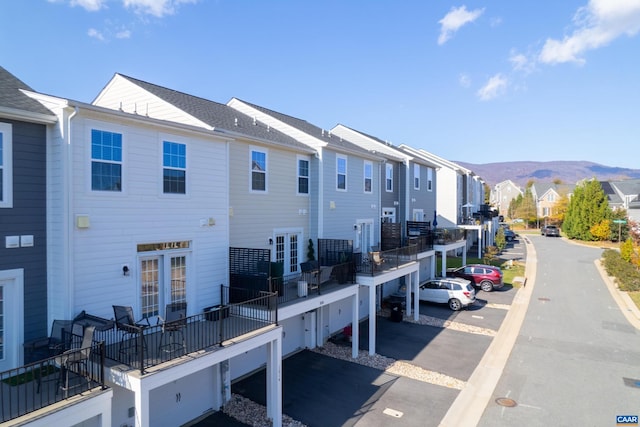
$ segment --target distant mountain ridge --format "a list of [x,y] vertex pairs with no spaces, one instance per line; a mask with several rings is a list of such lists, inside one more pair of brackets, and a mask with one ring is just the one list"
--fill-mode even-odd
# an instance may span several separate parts
[[635,179],[640,179],[640,169],[633,169],[607,166],[587,161],[552,161],[544,162],[526,161],[504,162],[481,164],[476,164],[459,161],[454,162],[472,171],[483,179],[492,188],[497,184],[506,180],[510,180],[522,187],[526,186],[527,182],[531,180],[538,182],[551,182],[559,178],[563,183],[574,184],[583,179],[595,178],[601,181]]

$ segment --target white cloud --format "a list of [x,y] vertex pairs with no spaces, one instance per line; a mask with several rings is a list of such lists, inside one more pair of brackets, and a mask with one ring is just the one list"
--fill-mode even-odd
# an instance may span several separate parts
[[513,50],[510,53],[509,61],[512,65],[513,70],[522,72],[526,74],[530,73],[535,70],[536,64],[536,59],[523,54]]
[[129,39],[131,36],[131,31],[129,30],[121,30],[116,33],[116,38],[121,39]]
[[91,37],[101,41],[104,41],[105,39],[104,35],[100,32],[97,30],[93,28],[90,28],[87,33],[89,37]]
[[495,98],[505,93],[508,85],[508,81],[506,77],[500,73],[491,77],[488,81],[483,87],[478,90],[477,94],[480,99],[484,101],[490,100]]
[[460,86],[466,88],[470,87],[471,83],[471,79],[469,75],[464,73],[463,73],[459,75],[459,79],[458,79]]
[[70,3],[71,6],[79,6],[83,8],[88,11],[92,11],[93,12],[98,11],[104,7],[106,7],[106,0],[71,0]]
[[575,28],[571,34],[566,36],[561,40],[547,39],[538,59],[542,62],[551,64],[569,62],[582,64],[586,61],[582,56],[585,52],[606,46],[612,41],[624,35],[631,37],[636,35],[640,30],[640,0],[590,0],[587,6],[580,8],[574,17],[574,24]]
[[125,7],[132,9],[137,13],[151,15],[160,18],[166,15],[171,15],[175,13],[177,7],[182,4],[196,3],[199,0],[122,0]]
[[438,44],[441,45],[447,42],[453,35],[457,31],[463,26],[476,20],[484,11],[484,9],[477,9],[469,12],[464,5],[458,8],[452,8],[439,22],[441,25],[441,30],[438,39]]

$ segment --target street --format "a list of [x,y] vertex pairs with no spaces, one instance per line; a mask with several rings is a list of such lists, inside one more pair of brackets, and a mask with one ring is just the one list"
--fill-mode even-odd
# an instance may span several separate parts
[[537,253],[536,280],[525,319],[505,368],[493,394],[495,398],[487,406],[478,426],[603,426],[616,425],[616,415],[638,415],[640,411],[640,332],[630,325],[611,296],[593,262],[600,257],[602,250],[569,242],[564,239],[529,236]]

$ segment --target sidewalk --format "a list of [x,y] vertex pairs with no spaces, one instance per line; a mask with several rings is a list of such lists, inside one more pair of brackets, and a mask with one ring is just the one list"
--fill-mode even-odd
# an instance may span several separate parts
[[636,305],[626,292],[619,290],[614,278],[610,277],[607,273],[599,260],[595,260],[594,264],[599,272],[609,291],[622,312],[625,316],[631,325],[640,331],[640,311]]
[[521,287],[515,297],[510,309],[497,334],[465,386],[440,422],[440,427],[453,427],[476,426],[481,418],[488,403],[493,396],[493,392],[501,376],[524,320],[535,283],[537,258],[535,249],[527,237],[523,237],[527,250],[527,259],[525,269],[525,286]]

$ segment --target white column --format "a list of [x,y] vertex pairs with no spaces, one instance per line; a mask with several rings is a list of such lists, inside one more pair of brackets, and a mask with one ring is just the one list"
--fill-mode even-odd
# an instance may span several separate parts
[[482,232],[482,225],[478,230],[478,258],[482,258],[482,249],[483,245]]
[[359,293],[356,293],[352,298],[352,358],[358,358],[359,342]]
[[282,427],[282,381],[281,377],[282,359],[281,335],[275,340],[271,341],[266,345],[267,353],[266,374],[267,416],[272,422],[273,427]]
[[419,316],[419,290],[420,282],[419,271],[417,271],[412,274],[413,278],[414,278],[413,283],[413,292],[414,298],[413,305],[414,311],[413,309],[414,320],[418,322]]
[[[442,254],[441,275],[442,277],[446,277],[446,273],[447,267],[446,268],[447,262],[447,251],[443,249]],[[464,256],[463,254],[463,263],[464,261],[464,257],[466,257],[466,252]]]
[[374,355],[376,346],[376,301],[376,286],[372,284],[369,288],[369,352],[370,355]]
[[430,257],[431,261],[430,275],[430,279],[434,278],[437,272],[436,271],[436,256],[434,251],[434,255]]
[[231,397],[231,389],[230,366],[230,360],[226,360],[219,363],[219,379],[221,395],[222,404],[221,406],[225,404],[230,401]]
[[135,427],[149,427],[150,425],[149,390],[143,390],[141,386],[141,382],[137,382],[137,387],[133,387],[132,390],[134,392],[135,412]]

